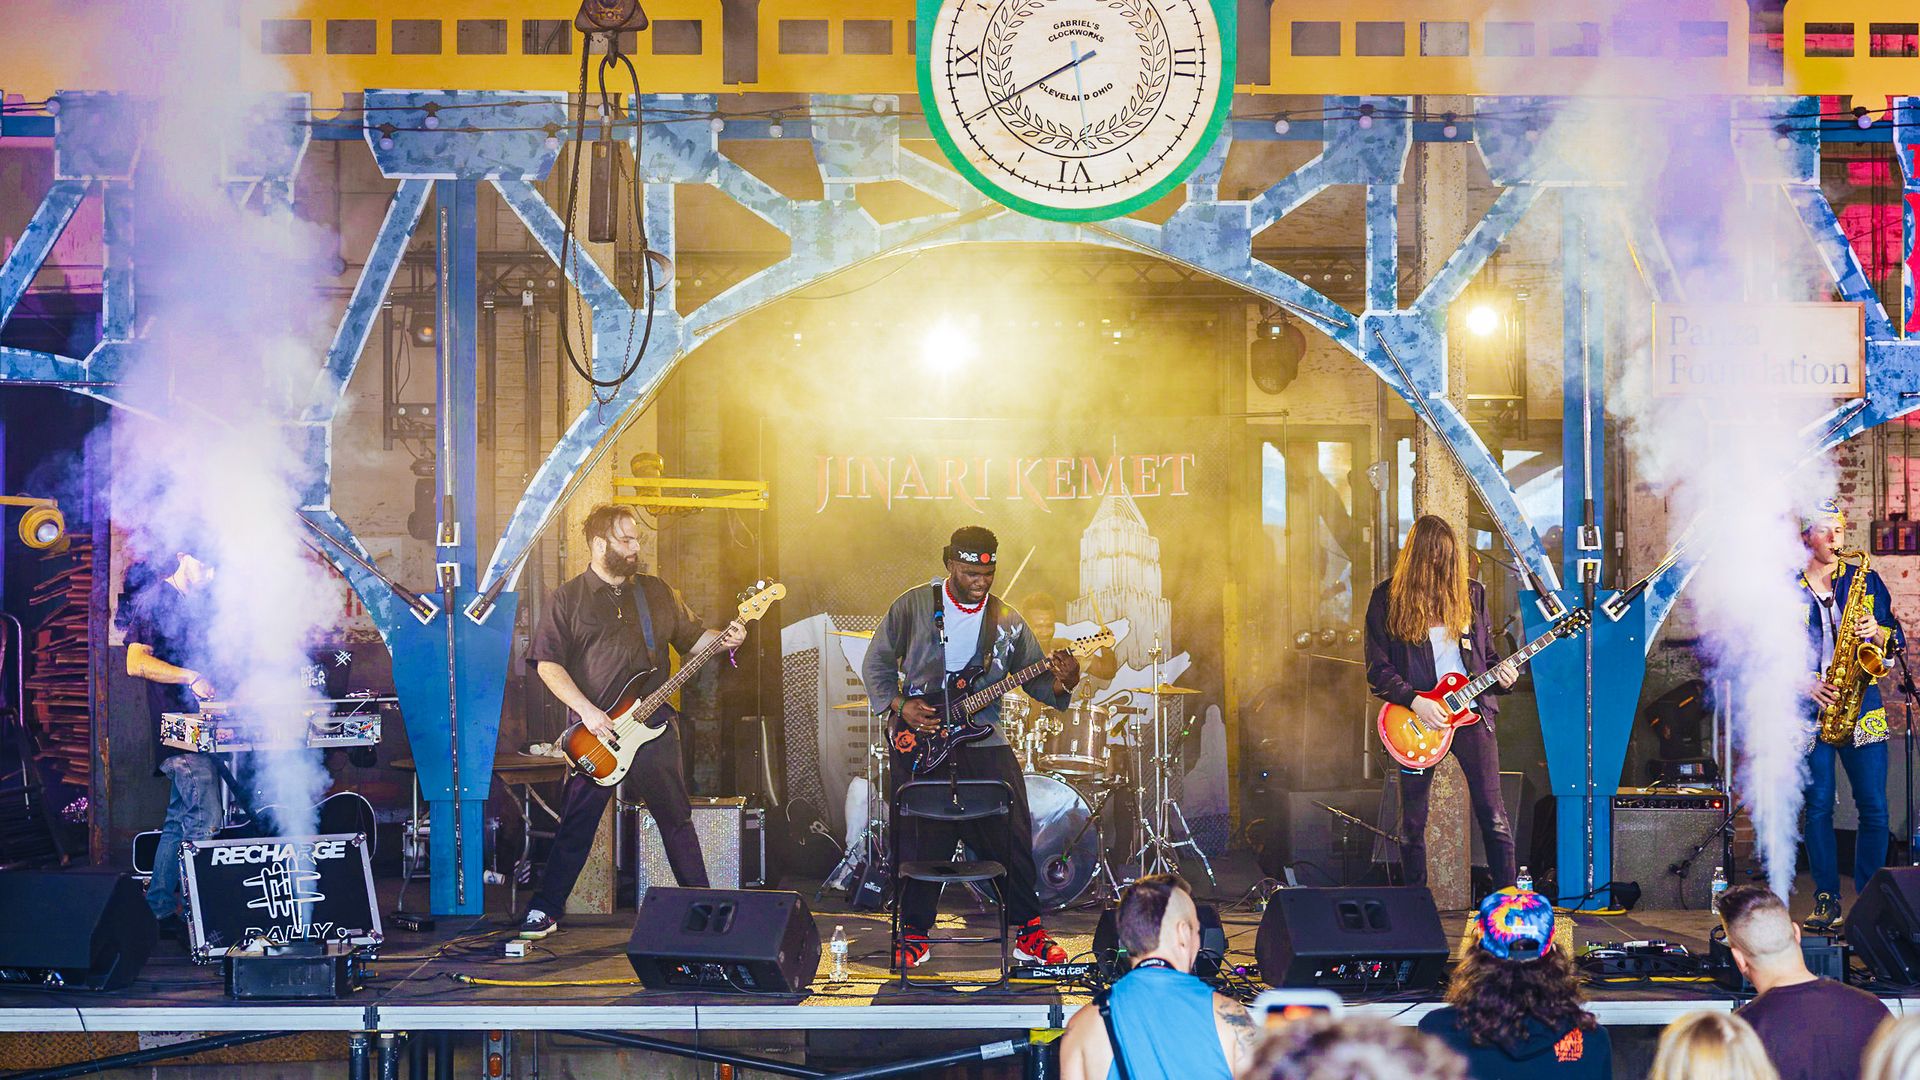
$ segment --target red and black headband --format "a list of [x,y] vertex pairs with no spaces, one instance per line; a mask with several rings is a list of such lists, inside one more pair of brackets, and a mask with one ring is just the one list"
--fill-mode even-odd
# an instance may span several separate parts
[[976,565],[994,565],[997,560],[997,549],[970,550],[949,544],[944,551],[944,557],[949,561],[956,561]]

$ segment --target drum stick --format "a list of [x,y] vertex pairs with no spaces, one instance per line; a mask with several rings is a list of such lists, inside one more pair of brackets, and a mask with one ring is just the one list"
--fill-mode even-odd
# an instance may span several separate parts
[[1011,578],[1002,592],[1003,597],[1011,597],[1020,577],[1035,551],[1036,547],[1031,547]]

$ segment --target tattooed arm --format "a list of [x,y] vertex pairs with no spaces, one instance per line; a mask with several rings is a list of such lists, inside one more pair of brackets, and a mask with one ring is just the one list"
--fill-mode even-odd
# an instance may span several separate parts
[[1243,1064],[1250,1059],[1261,1034],[1260,1028],[1254,1024],[1246,1007],[1238,1002],[1216,993],[1213,999],[1216,1030],[1229,1067],[1237,1073]]

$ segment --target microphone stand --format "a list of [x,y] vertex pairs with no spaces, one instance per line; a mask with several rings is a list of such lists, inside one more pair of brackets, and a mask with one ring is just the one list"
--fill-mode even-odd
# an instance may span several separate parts
[[[1356,826],[1392,844],[1397,849],[1404,847],[1404,841],[1400,836],[1385,831],[1347,812],[1317,800],[1309,800],[1316,806],[1328,812],[1334,820],[1340,822],[1344,831],[1350,831],[1351,826]],[[1348,864],[1351,852],[1343,850],[1351,845],[1343,844],[1342,865],[1343,872],[1346,877],[1352,877]],[[1342,881],[1343,886],[1350,883]]]
[[1904,648],[1895,651],[1900,671],[1899,687],[1903,696],[1903,711],[1905,727],[1904,748],[1904,786],[1905,816],[1902,824],[1908,849],[1908,865],[1920,865],[1920,851],[1916,850],[1915,838],[1918,831],[1914,826],[1914,781],[1913,772],[1915,756],[1914,747],[1913,702],[1916,695],[1916,688]]

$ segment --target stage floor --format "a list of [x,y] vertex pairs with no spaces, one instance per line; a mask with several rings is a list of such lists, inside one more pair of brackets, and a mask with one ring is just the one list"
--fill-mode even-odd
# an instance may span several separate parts
[[[831,895],[815,906],[823,943],[842,925],[852,940],[849,981],[831,983],[824,949],[819,976],[807,995],[745,995],[648,991],[636,985],[625,952],[633,915],[574,916],[520,959],[501,956],[501,944],[512,935],[507,915],[440,920],[435,932],[416,934],[392,928],[362,992],[337,1003],[236,1003],[225,998],[221,967],[194,965],[179,944],[163,942],[131,988],[117,993],[0,989],[0,1031],[476,1030],[768,1031],[901,1029],[1007,1031],[1058,1027],[1088,1000],[1082,991],[1049,985],[957,990],[898,986],[887,970],[888,928],[884,914],[850,912]],[[1592,1011],[1608,1025],[1661,1025],[1694,1008],[1730,1008],[1741,999],[1708,983],[1639,983],[1591,987]],[[1662,938],[1705,956],[1713,919],[1705,912],[1639,911],[1624,916],[1575,916],[1574,945]],[[1254,874],[1229,865],[1219,888],[1200,888],[1221,909],[1232,964],[1252,964],[1260,912],[1237,903]],[[1349,1008],[1410,1023],[1439,1005],[1434,991],[1349,997]],[[915,974],[933,978],[988,977],[993,954],[978,946],[945,948]],[[1089,951],[1098,911],[1087,909],[1050,915],[1049,928],[1071,954]],[[1920,1011],[1920,996],[1886,999],[1894,1012]],[[1448,927],[1465,929],[1466,912],[1442,913]],[[956,926],[970,916],[946,915],[941,930]],[[814,885],[792,882],[811,900]],[[950,891],[944,909],[961,908]]]

